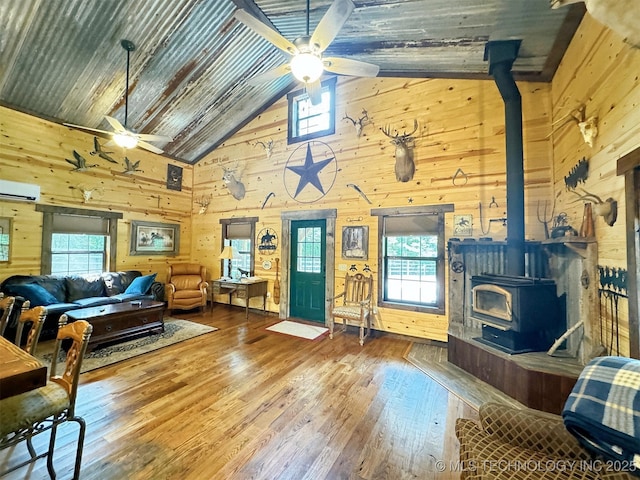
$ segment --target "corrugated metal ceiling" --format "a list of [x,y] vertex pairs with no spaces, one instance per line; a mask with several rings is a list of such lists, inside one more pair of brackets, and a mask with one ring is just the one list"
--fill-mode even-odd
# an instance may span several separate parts
[[[131,40],[137,47],[131,56],[128,126],[139,132],[173,136],[174,141],[160,146],[170,158],[193,164],[295,85],[288,76],[258,85],[248,85],[246,79],[286,62],[285,55],[232,17],[235,10],[242,7],[267,19],[290,41],[306,32],[306,1],[274,0],[83,0],[1,0],[0,5],[0,103],[53,121],[71,123],[109,130],[103,115],[110,115],[124,123],[124,97],[127,55],[120,45],[121,38]],[[549,81],[585,9],[581,7],[551,10],[547,0],[355,0],[356,9],[325,54],[348,57],[380,65],[380,76],[486,78],[487,64],[482,58],[487,40],[522,38],[521,50],[512,70],[517,79]],[[311,0],[310,17],[311,33],[330,5],[331,0]]]

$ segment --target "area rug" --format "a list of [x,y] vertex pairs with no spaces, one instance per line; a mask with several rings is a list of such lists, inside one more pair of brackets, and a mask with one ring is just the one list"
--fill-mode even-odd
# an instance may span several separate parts
[[316,326],[285,320],[266,328],[266,330],[287,335],[298,337],[310,340],[314,340],[328,332],[328,328]]
[[[211,332],[218,330],[217,328],[185,320],[166,317],[164,321],[165,325],[165,332],[157,334],[150,334],[133,340],[122,342],[96,349],[85,355],[82,365],[82,373],[119,362],[137,356]],[[55,340],[39,343],[36,356],[48,366],[51,362]],[[61,352],[59,361],[64,361],[64,352]]]

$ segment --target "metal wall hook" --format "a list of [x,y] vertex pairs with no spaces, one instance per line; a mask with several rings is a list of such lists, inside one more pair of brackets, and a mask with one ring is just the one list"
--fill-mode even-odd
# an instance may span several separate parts
[[[453,185],[458,186],[462,186],[467,184],[468,180],[468,176],[466,173],[465,174],[461,168],[458,168],[452,178],[452,181]],[[456,178],[460,177],[464,179],[464,182],[462,182],[456,183]]]

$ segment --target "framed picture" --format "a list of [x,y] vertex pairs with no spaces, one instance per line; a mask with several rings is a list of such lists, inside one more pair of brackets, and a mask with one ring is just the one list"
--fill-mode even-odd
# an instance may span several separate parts
[[12,223],[12,218],[0,217],[0,262],[9,262],[10,256],[11,231]]
[[179,250],[179,246],[180,224],[174,224],[158,223],[139,221],[131,221],[131,236],[130,255],[159,255],[174,256],[178,254]]
[[368,260],[368,226],[345,226],[342,230],[342,259],[353,259]]
[[453,218],[454,223],[453,230],[453,236],[471,236],[473,231],[472,222],[472,215],[454,215]]
[[168,164],[167,171],[167,181],[166,185],[167,189],[181,191],[183,171],[182,167],[176,166],[177,165]]

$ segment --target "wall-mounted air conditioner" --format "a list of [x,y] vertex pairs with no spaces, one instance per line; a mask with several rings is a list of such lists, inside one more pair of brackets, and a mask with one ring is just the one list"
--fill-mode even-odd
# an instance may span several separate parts
[[9,181],[0,179],[0,200],[5,200],[29,202],[36,202],[40,200],[40,186],[38,185]]

